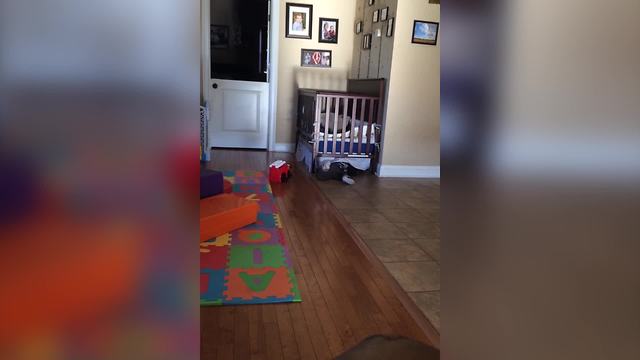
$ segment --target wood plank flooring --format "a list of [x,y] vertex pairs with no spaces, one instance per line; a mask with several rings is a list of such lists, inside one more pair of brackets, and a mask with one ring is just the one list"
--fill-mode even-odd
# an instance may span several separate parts
[[[210,307],[201,307],[201,359],[331,359],[344,352],[368,336],[378,334],[406,336],[428,344],[432,343],[402,304],[388,275],[383,273],[384,269],[367,257],[356,243],[353,236],[339,219],[336,210],[302,169],[296,169],[293,178],[286,184],[273,185],[273,190],[282,218],[303,301],[299,303]],[[266,170],[269,163],[277,159],[291,160],[290,155],[252,151],[214,150],[210,168],[229,170]]]

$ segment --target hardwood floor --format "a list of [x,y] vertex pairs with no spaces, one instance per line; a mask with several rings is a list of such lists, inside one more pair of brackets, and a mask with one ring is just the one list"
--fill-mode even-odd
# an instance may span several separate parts
[[[347,186],[337,181],[315,181],[319,188],[334,205],[352,230],[357,234],[356,238],[366,245],[362,252],[372,253],[386,266],[388,271],[411,299],[414,303],[403,303],[419,324],[429,333],[439,330],[440,322],[440,179],[382,178],[363,174],[355,178],[355,184]],[[414,314],[416,307],[424,316]]]
[[[282,218],[303,301],[299,303],[210,307],[201,307],[201,359],[329,359],[337,356],[367,337],[377,334],[406,336],[428,344],[437,344],[438,339],[424,332],[407,310],[398,296],[397,286],[381,264],[365,254],[339,216],[334,207],[319,190],[313,180],[301,169],[295,169],[293,178],[286,184],[276,184],[272,186]],[[292,160],[289,154],[248,151],[214,150],[210,168],[222,170],[266,170],[269,163],[277,159]]]

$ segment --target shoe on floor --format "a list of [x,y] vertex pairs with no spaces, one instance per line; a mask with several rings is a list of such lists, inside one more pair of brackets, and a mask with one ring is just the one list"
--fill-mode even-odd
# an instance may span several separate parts
[[353,185],[355,182],[350,176],[346,175],[345,174],[342,178],[342,182],[343,182],[349,185]]

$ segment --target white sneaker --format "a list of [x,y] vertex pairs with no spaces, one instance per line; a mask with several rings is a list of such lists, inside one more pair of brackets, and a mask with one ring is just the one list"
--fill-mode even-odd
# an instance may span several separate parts
[[342,183],[343,182],[349,185],[352,185],[356,182],[348,175],[343,175],[342,179]]
[[331,164],[331,162],[327,160],[326,160],[322,162],[321,165],[322,170],[326,172],[327,171],[329,171]]

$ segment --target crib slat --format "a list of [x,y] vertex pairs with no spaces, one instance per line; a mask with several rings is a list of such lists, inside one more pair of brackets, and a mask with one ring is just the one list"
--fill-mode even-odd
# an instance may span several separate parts
[[374,99],[374,101],[370,101],[370,110],[368,120],[368,125],[366,139],[366,153],[368,156],[370,149],[370,141],[373,124],[374,109],[375,101]]
[[347,154],[352,154],[353,152],[354,138],[355,129],[354,128],[355,124],[356,112],[357,103],[358,99],[355,97],[352,101],[351,122],[351,129],[349,148]]
[[[319,134],[321,117],[320,117],[322,106],[324,99],[322,96],[318,95],[316,97],[315,115],[314,113],[315,120],[314,124],[313,143],[313,162],[318,154],[319,146]],[[314,166],[312,164],[312,169]]]
[[343,98],[344,101],[343,106],[343,117],[341,141],[341,147],[340,152],[341,154],[345,154],[346,150],[345,151],[346,139],[346,130],[347,118],[349,99],[347,98]]
[[365,112],[367,101],[367,99],[363,99],[361,104],[360,125],[358,131],[358,154],[362,154],[363,137],[364,131],[363,126],[365,122]]
[[336,101],[335,108],[334,124],[333,129],[332,154],[335,155],[337,150],[337,133],[338,123],[340,104],[340,100],[342,100],[338,97],[334,100]]
[[325,123],[323,135],[324,135],[323,140],[324,138],[324,149],[323,153],[326,154],[328,149],[328,129],[330,114],[332,99],[331,97],[327,97],[327,104],[325,112]]

